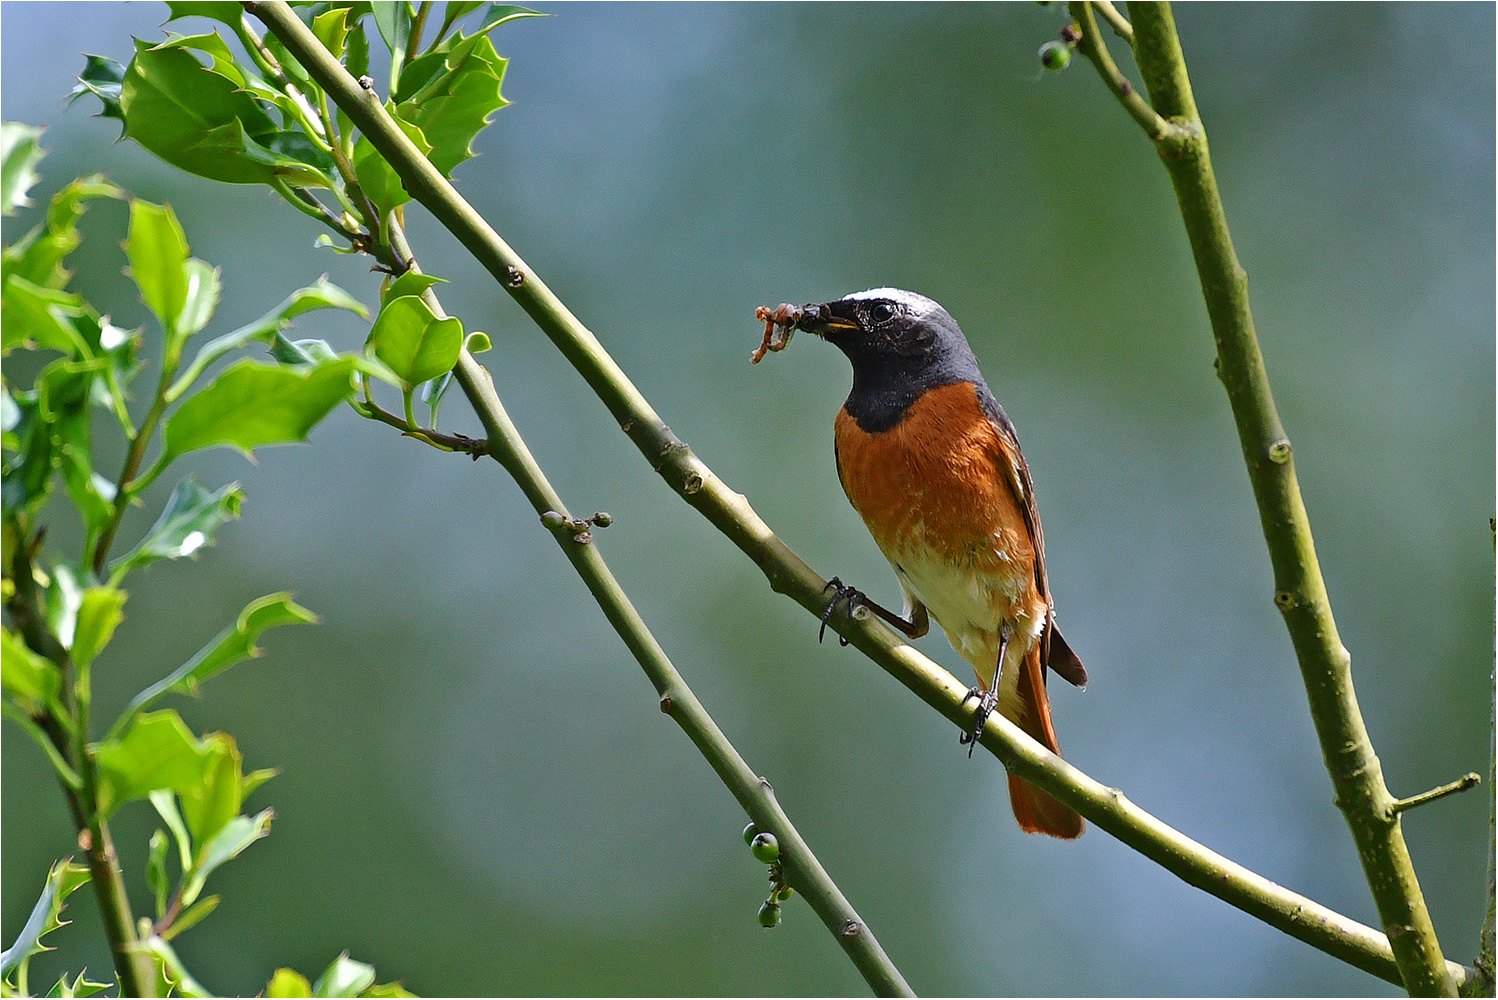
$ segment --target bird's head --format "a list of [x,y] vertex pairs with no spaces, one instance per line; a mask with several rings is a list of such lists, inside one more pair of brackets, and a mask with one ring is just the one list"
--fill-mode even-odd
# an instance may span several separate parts
[[973,354],[958,324],[940,304],[920,294],[893,288],[879,288],[847,295],[839,300],[804,306],[795,327],[813,333],[838,347],[851,361],[854,377],[853,393],[849,398],[849,411],[880,423],[897,419],[907,405],[924,390],[959,381],[984,385]]

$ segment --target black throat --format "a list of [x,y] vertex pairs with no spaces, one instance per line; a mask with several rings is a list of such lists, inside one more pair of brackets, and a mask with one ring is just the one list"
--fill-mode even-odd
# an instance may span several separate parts
[[944,351],[937,355],[853,357],[853,385],[844,407],[863,432],[876,433],[892,429],[902,421],[915,401],[927,391],[960,382],[974,383],[980,401],[993,398],[970,352]]

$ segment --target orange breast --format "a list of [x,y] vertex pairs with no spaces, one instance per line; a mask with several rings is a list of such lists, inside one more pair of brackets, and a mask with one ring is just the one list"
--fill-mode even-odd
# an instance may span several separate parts
[[982,626],[996,630],[1000,618],[1013,620],[1018,610],[1028,617],[1036,606],[1045,607],[1034,586],[1034,548],[1010,480],[1009,459],[1001,436],[981,407],[974,385],[965,381],[925,392],[894,428],[875,434],[865,433],[844,409],[836,419],[835,436],[841,484],[884,554],[903,574],[902,561],[919,561],[927,567],[950,567],[954,584],[967,591],[969,582],[991,595],[992,612],[979,616],[976,608],[952,608],[943,619],[944,601],[936,590],[946,590],[945,581],[925,587],[920,596],[948,632]]

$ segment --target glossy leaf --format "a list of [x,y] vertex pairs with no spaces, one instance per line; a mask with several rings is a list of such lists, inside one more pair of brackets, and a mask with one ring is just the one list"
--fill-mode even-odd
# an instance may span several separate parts
[[288,593],[277,593],[258,598],[243,609],[236,621],[207,644],[185,663],[135,696],[111,729],[110,738],[116,737],[126,730],[135,716],[169,693],[195,694],[201,684],[237,663],[262,655],[263,651],[256,643],[261,634],[272,628],[292,624],[316,623],[316,615],[293,602]]
[[13,216],[17,209],[31,204],[27,192],[41,179],[35,167],[45,154],[38,142],[43,129],[17,123],[5,122],[0,124],[0,215]]
[[82,301],[75,295],[36,284],[16,274],[6,275],[0,289],[0,354],[9,354],[12,350],[22,347],[55,350],[68,355],[87,356],[88,348],[74,321],[83,311]]
[[208,0],[194,0],[194,2],[176,2],[168,0],[167,5],[170,13],[167,22],[190,16],[201,16],[219,21],[233,28],[240,23],[244,15],[243,7],[239,3]]
[[71,979],[64,973],[45,996],[51,998],[80,998],[94,996],[107,989],[113,988],[114,984],[94,982],[86,978],[87,973],[85,969]]
[[123,620],[123,606],[128,596],[124,591],[109,587],[91,587],[84,591],[78,612],[75,634],[70,650],[72,659],[80,671],[86,669],[110,641],[116,628]]
[[110,58],[94,55],[85,55],[86,62],[84,70],[78,76],[79,83],[70,91],[69,104],[88,92],[100,100],[103,109],[95,116],[116,119],[124,123],[124,116],[120,101],[125,67]]
[[376,318],[366,348],[393,372],[406,390],[450,371],[457,362],[463,341],[462,323],[454,317],[438,319],[423,300],[415,296],[402,296],[387,303]]
[[58,697],[61,689],[61,672],[59,667],[50,660],[31,650],[20,637],[7,628],[0,631],[0,686],[7,695],[15,699],[28,714],[35,715]]
[[411,4],[402,0],[373,0],[371,7],[376,26],[391,55],[390,88],[392,92],[397,90],[408,44],[413,15]]
[[190,475],[176,486],[159,518],[136,546],[111,564],[113,577],[120,577],[124,572],[165,559],[176,559],[192,555],[201,548],[212,544],[217,528],[239,516],[243,495],[236,482],[211,492],[204,488]]
[[158,789],[150,792],[147,797],[172,833],[173,840],[178,849],[180,866],[184,872],[191,867],[193,859],[193,846],[184,821],[178,808],[175,794],[169,789]]
[[313,33],[335,59],[343,59],[346,48],[349,29],[348,18],[350,11],[346,8],[336,7],[314,16],[311,26]]
[[294,998],[306,998],[312,996],[312,985],[306,977],[288,968],[281,968],[276,970],[264,991],[264,996],[270,1000],[294,1000]]
[[40,938],[66,924],[60,919],[68,896],[89,881],[89,868],[71,863],[68,859],[54,863],[49,871],[43,890],[16,940],[0,954],[0,975],[5,975],[32,956],[46,949]]
[[446,279],[412,270],[405,273],[385,284],[381,291],[381,300],[382,306],[397,298],[409,295],[420,296],[428,289],[439,283],[445,283]]
[[[353,164],[360,187],[371,199],[383,216],[394,208],[411,200],[399,177],[384,158],[362,134],[354,145]],[[420,129],[402,118],[393,105],[387,102],[387,108],[403,133],[424,155],[430,155],[432,147]]]
[[48,289],[61,290],[67,284],[70,274],[63,266],[64,259],[81,243],[76,224],[91,200],[102,197],[124,198],[123,191],[98,174],[77,179],[64,186],[52,199],[44,222],[3,251],[3,274],[8,277],[13,275]]
[[234,447],[249,456],[259,446],[301,441],[330,410],[352,393],[351,377],[356,365],[353,359],[341,358],[300,369],[243,360],[223,372],[212,384],[182,404],[165,425],[165,454],[173,458],[194,450],[220,445]]
[[357,997],[364,990],[374,985],[375,971],[372,966],[351,959],[348,952],[344,952],[327,968],[313,985],[312,996],[317,998],[330,997]]
[[458,164],[472,156],[471,141],[488,123],[489,115],[508,104],[500,90],[508,61],[499,55],[487,36],[481,34],[460,40],[442,58],[440,68],[420,90],[408,98],[403,96],[397,103],[400,117],[421,129],[432,148],[428,158],[439,171],[448,176]]
[[130,229],[125,245],[132,278],[139,290],[143,301],[170,334],[176,330],[188,298],[190,278],[188,272],[189,249],[183,229],[170,206],[158,206],[142,200],[133,200],[130,205]]
[[205,67],[186,47],[153,46],[137,41],[137,50],[123,78],[120,102],[126,121],[126,134],[164,160],[188,172],[229,183],[267,183],[276,174],[274,167],[247,155],[246,140],[271,134],[277,128],[258,102],[229,79]]
[[203,261],[193,258],[186,261],[187,295],[183,310],[179,319],[177,331],[179,337],[185,339],[201,331],[209,323],[217,308],[221,293],[221,280],[219,270]]
[[201,376],[208,366],[228,353],[258,341],[275,346],[277,334],[291,325],[295,317],[310,311],[327,308],[345,309],[364,317],[368,313],[363,304],[337,286],[323,278],[314,284],[295,291],[274,309],[250,323],[205,344],[168,393],[169,401],[177,399]]
[[203,783],[205,772],[218,756],[215,748],[196,739],[175,711],[143,713],[122,737],[102,741],[95,750],[99,781],[99,807],[106,820],[125,803],[146,798],[153,791],[169,789],[180,794],[190,794]]
[[200,894],[208,876],[224,863],[236,857],[256,841],[268,835],[274,814],[273,809],[265,809],[253,817],[235,816],[221,826],[200,851],[200,857],[184,886],[183,899],[185,904],[192,904]]

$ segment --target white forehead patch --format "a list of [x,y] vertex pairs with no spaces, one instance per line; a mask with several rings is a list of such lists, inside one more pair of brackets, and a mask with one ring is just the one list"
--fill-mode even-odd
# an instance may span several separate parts
[[881,287],[846,295],[845,300],[860,301],[883,299],[901,303],[909,310],[916,313],[921,313],[938,307],[937,303],[923,295],[900,289],[888,287]]

